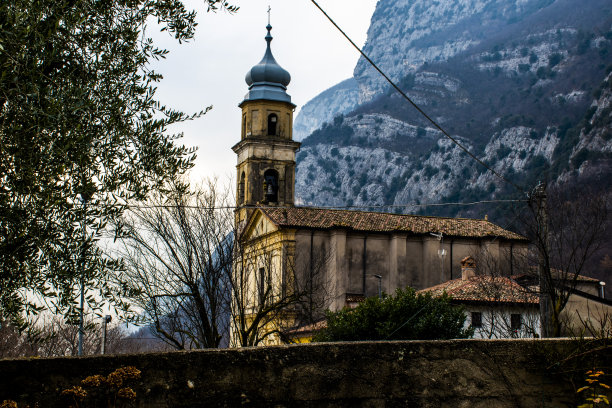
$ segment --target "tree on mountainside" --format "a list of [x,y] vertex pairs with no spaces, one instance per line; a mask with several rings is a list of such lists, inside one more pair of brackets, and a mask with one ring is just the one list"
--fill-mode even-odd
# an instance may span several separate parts
[[[198,117],[206,111],[190,115],[166,107],[155,99],[155,85],[162,77],[150,68],[151,61],[166,57],[167,51],[156,47],[145,29],[155,22],[180,42],[192,39],[196,24],[194,11],[188,11],[180,0],[10,0],[0,3],[0,314],[22,325],[24,313],[34,313],[44,307],[71,317],[76,313],[79,279],[89,288],[96,287],[100,296],[87,298],[92,307],[113,295],[104,278],[108,271],[120,268],[120,263],[107,259],[94,243],[109,222],[122,213],[128,201],[143,199],[153,190],[163,191],[169,185],[181,185],[180,176],[192,166],[195,150],[176,143],[180,135],[167,136],[168,125]],[[209,10],[224,9],[234,13],[237,9],[223,0],[203,0]]]

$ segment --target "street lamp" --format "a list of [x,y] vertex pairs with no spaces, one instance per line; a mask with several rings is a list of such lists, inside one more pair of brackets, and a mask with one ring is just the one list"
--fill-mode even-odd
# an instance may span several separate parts
[[111,322],[112,319],[110,315],[106,315],[103,319],[103,330],[102,335],[101,350],[101,354],[104,355],[105,353],[106,336],[107,330],[107,324]]
[[378,279],[378,295],[379,299],[382,299],[382,276],[380,275],[373,275],[374,277]]
[[79,324],[78,347],[78,357],[83,355],[84,318],[84,314],[85,270],[85,257],[87,233],[86,221],[87,201],[91,198],[91,194],[85,189],[80,194],[80,198],[83,206],[82,231],[82,244],[80,256],[80,315]]

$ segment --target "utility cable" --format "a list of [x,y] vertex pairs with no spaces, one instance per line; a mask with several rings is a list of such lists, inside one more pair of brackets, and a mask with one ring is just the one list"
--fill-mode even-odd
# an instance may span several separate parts
[[358,47],[352,40],[338,25],[322,8],[317,2],[316,0],[310,0],[352,45],[382,77],[405,99],[420,113],[451,141],[466,153],[474,160],[486,168],[501,180],[509,184],[518,190],[524,192],[523,188],[508,179],[481,160],[472,153],[455,138],[449,134],[435,121],[427,114],[404,92],[369,58],[367,54]]
[[[431,207],[454,206],[467,206],[483,204],[528,202],[527,200],[513,199],[505,200],[486,200],[470,202],[429,203],[419,204],[415,203],[399,205],[391,205],[335,206],[296,206],[291,208],[328,209],[345,210],[356,209],[367,210],[377,208],[410,208],[417,207],[422,208]],[[205,210],[229,210],[243,208],[288,208],[283,206],[256,206],[252,207],[244,206],[227,205],[215,206],[208,206],[172,204],[119,204],[118,207],[123,207],[128,210],[139,209],[160,209],[179,208]],[[102,204],[88,204],[89,207],[102,208],[106,206]]]

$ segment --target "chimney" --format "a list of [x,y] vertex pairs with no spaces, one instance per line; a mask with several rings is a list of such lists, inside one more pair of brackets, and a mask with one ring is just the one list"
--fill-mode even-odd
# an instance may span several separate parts
[[467,280],[475,276],[476,275],[475,270],[476,264],[474,259],[472,256],[468,256],[464,258],[460,261],[461,267],[461,279],[463,280]]

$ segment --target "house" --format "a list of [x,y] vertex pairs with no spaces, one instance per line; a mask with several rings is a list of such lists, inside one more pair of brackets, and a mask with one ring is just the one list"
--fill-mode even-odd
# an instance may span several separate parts
[[419,293],[430,293],[435,297],[447,293],[452,299],[452,303],[464,306],[467,316],[465,327],[474,327],[474,338],[515,338],[540,337],[541,333],[539,313],[539,298],[538,293],[520,285],[508,276],[477,275],[475,259],[469,255],[461,260],[461,277],[419,291]]
[[237,208],[235,214],[237,236],[242,252],[239,264],[253,289],[245,298],[247,303],[265,302],[263,293],[272,292],[277,299],[299,287],[311,289],[319,314],[326,309],[337,310],[383,291],[388,293],[407,286],[425,288],[460,277],[459,260],[485,251],[493,257],[507,274],[512,274],[513,257],[525,257],[528,240],[487,220],[435,217],[295,206],[295,155],[301,144],[292,140],[293,111],[295,107],[286,91],[291,77],[274,59],[271,49],[271,26],[267,25],[266,46],[264,58],[246,74],[248,92],[239,106],[242,110],[241,139],[232,149],[237,154]]
[[[439,296],[445,293],[452,297],[452,302],[464,306],[467,316],[465,325],[475,328],[474,338],[541,337],[539,298],[540,290],[536,267],[528,268],[527,272],[508,277],[498,273],[494,276],[490,274],[480,275],[476,274],[476,263],[473,257],[467,257],[461,260],[461,278],[448,281],[420,291],[418,293],[430,293],[434,296]],[[612,301],[604,298],[603,283],[595,279],[577,274],[574,288],[565,288],[569,293],[569,299],[561,315],[562,322],[565,328],[564,334],[570,336],[599,336],[602,330],[612,330]],[[559,281],[562,275],[561,271],[553,270],[553,275]]]
[[[561,270],[551,270],[553,281],[564,289],[569,295],[568,300],[561,314],[561,320],[564,326],[564,335],[571,336],[599,336],[602,330],[609,332],[612,328],[612,300],[605,299],[605,283],[587,276],[570,274],[566,276]],[[513,280],[533,293],[539,293],[537,269],[532,268],[526,273],[520,274],[512,277]]]

